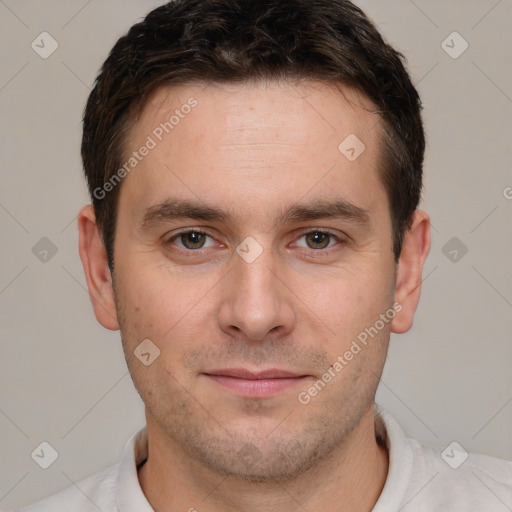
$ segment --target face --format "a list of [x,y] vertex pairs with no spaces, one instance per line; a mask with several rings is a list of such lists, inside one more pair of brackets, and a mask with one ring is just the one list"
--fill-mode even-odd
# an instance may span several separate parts
[[[390,212],[386,193],[379,179],[379,122],[369,103],[348,87],[341,90],[317,83],[256,83],[248,85],[199,85],[155,91],[129,137],[127,158],[142,145],[153,146],[123,181],[119,199],[115,249],[114,288],[117,314],[130,373],[147,409],[148,426],[161,432],[181,453],[219,473],[256,481],[283,480],[299,475],[344,442],[371,406],[386,355],[395,298],[395,263],[393,259]],[[142,351],[145,364],[133,354]]]

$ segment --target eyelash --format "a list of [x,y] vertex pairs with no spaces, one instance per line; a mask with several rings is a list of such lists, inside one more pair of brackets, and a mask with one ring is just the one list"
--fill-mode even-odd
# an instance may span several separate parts
[[[330,253],[336,246],[343,242],[341,238],[329,230],[321,229],[312,229],[301,233],[297,240],[309,234],[316,233],[326,235],[332,238],[336,241],[335,245],[322,249],[301,248],[304,249],[308,249],[317,255]],[[201,228],[195,228],[191,229],[187,229],[173,235],[165,241],[164,245],[172,245],[175,240],[180,238],[180,237],[189,233],[196,233],[208,236],[213,239],[215,239],[212,233]],[[195,249],[184,249],[177,246],[176,250],[183,253],[196,253],[201,254],[204,250],[203,248]]]

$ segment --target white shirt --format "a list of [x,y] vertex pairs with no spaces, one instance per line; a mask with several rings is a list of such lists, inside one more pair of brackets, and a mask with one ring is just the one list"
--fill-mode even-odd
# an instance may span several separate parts
[[[512,512],[512,462],[487,456],[470,454],[464,462],[465,453],[450,449],[444,451],[444,460],[439,449],[424,446],[406,436],[396,421],[377,405],[375,418],[377,435],[385,441],[389,455],[389,469],[385,486],[372,512],[443,512],[448,511],[463,512]],[[136,468],[147,458],[147,435],[145,427],[135,434],[126,444],[120,463],[110,467],[55,495],[23,509],[18,512],[99,512],[153,512],[139,484]],[[445,460],[458,468],[453,469]]]

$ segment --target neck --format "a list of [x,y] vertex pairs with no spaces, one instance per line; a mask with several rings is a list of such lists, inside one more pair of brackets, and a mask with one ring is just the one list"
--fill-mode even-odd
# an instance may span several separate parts
[[303,474],[293,480],[282,483],[255,483],[218,475],[189,457],[170,439],[161,430],[151,416],[147,414],[149,458],[139,471],[139,481],[148,500],[156,512],[170,512],[176,510],[208,510],[214,512],[257,512],[264,508],[273,512],[301,512],[305,510],[335,510],[341,512],[371,512],[384,486],[388,469],[388,454],[386,448],[380,445],[375,438],[373,405],[363,416],[359,424],[350,434],[341,447],[334,447],[330,455]]

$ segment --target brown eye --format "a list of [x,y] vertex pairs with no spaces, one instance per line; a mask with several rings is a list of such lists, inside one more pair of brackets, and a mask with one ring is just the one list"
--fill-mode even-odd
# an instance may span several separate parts
[[179,238],[183,246],[188,249],[199,249],[203,247],[205,243],[207,235],[203,233],[195,231],[189,231],[191,232],[184,233],[179,236]]
[[176,245],[179,249],[191,251],[215,246],[216,243],[212,236],[205,232],[196,229],[194,230],[184,231],[173,236],[166,242],[166,245]]
[[304,235],[308,248],[313,249],[323,249],[327,248],[330,244],[333,237],[334,236],[329,233],[315,231]]

